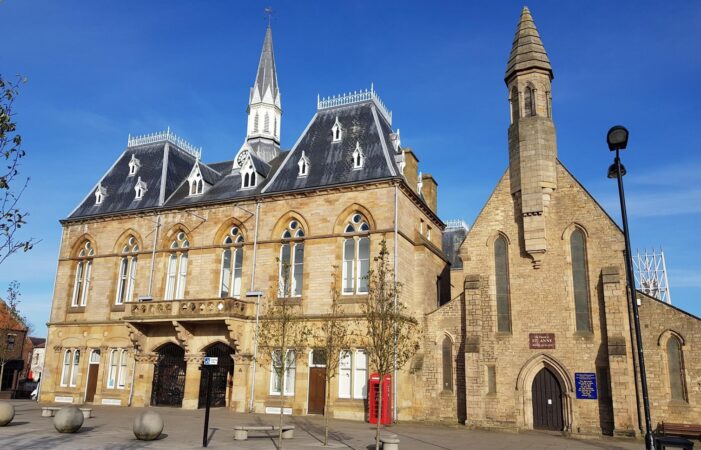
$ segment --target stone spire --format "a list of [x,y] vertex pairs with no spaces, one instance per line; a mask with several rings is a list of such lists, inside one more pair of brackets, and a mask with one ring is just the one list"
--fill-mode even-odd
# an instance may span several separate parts
[[261,159],[267,163],[279,154],[281,119],[282,111],[273,48],[272,31],[270,25],[267,26],[265,36],[254,85],[251,89],[249,99],[247,133],[245,144]]
[[540,267],[543,256],[547,250],[547,224],[546,219],[551,196],[557,187],[557,149],[555,127],[552,118],[551,85],[553,75],[551,66],[528,8],[524,8],[517,28],[505,76],[505,80],[509,93],[511,123],[508,130],[509,142],[509,166],[511,191],[521,215],[524,250],[531,256],[535,268]]
[[508,84],[510,78],[519,72],[530,69],[540,69],[548,72],[552,81],[553,75],[551,65],[528,7],[524,6],[515,34],[505,74],[505,80]]

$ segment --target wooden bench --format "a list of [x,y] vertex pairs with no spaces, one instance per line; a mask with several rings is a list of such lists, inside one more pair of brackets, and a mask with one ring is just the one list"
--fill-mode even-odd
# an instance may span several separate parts
[[655,434],[659,436],[667,436],[690,437],[701,441],[701,425],[697,424],[692,424],[672,423],[662,421],[664,422],[659,423]]
[[694,445],[692,441],[688,439],[682,437],[670,436],[657,436],[654,438],[655,446],[655,450],[665,450],[668,448],[680,448],[683,450],[693,450]]
[[[280,426],[264,425],[239,425],[234,427],[234,440],[248,440],[248,431],[275,431],[280,430]],[[291,439],[294,437],[294,433],[295,425],[282,425],[282,439]]]
[[400,441],[397,435],[389,435],[385,436],[381,436],[380,441],[382,445],[381,448],[384,450],[399,450],[399,445]]
[[[57,411],[61,410],[61,407],[42,407],[42,417],[54,417]],[[92,408],[79,408],[83,415],[84,419],[91,418]]]

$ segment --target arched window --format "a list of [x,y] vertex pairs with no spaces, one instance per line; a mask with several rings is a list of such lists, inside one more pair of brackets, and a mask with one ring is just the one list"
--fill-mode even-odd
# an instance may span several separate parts
[[518,97],[518,89],[514,86],[511,91],[510,101],[511,115],[511,123],[516,122],[520,114],[520,111]]
[[254,116],[253,126],[253,130],[254,132],[258,132],[259,128],[259,115],[257,111]]
[[127,349],[120,349],[114,348],[110,352],[108,372],[107,387],[111,389],[123,389],[125,386],[127,362],[126,358],[127,356]]
[[266,112],[264,118],[264,132],[269,133],[270,131],[270,119],[269,114],[270,113]]
[[244,237],[239,227],[233,226],[230,230],[228,235],[224,239],[223,243],[226,247],[222,253],[222,257],[220,283],[220,297],[238,297],[241,295],[242,275],[243,250]]
[[525,116],[536,116],[535,105],[535,92],[533,88],[529,86],[526,86],[524,94],[524,104]]
[[301,296],[302,292],[303,274],[304,244],[303,239],[305,235],[304,231],[298,221],[293,219],[289,222],[288,226],[283,232],[282,237],[283,241],[280,252],[279,283],[279,297],[283,297]]
[[671,336],[667,342],[668,373],[669,377],[671,399],[686,402],[687,400],[684,371],[684,367],[682,351],[682,345],[680,341],[676,336]]
[[368,290],[368,281],[367,277],[369,269],[370,253],[370,243],[369,232],[370,228],[366,219],[361,214],[357,213],[352,214],[343,232],[350,235],[343,240],[343,265],[342,270],[343,284],[343,295],[360,294],[367,294]]
[[302,154],[298,163],[299,170],[298,173],[298,177],[304,177],[308,175],[309,167],[309,158],[308,158],[303,150]]
[[352,154],[353,165],[353,169],[358,169],[362,168],[364,164],[365,158],[364,154],[359,144],[359,142],[356,142],[356,146],[354,151]]
[[134,286],[136,278],[137,260],[137,254],[139,250],[138,244],[134,235],[129,237],[121,250],[122,256],[120,262],[118,285],[115,303],[117,305],[121,305],[125,302],[131,301],[133,296]]
[[202,175],[198,165],[196,164],[192,172],[188,178],[189,186],[189,195],[192,196],[202,194],[204,190],[204,184]]
[[591,324],[589,300],[589,293],[587,269],[587,261],[585,237],[583,231],[579,229],[575,229],[571,235],[570,240],[572,264],[573,287],[576,319],[576,331],[591,331]]
[[446,335],[443,340],[442,347],[442,355],[443,377],[443,391],[453,391],[453,364],[452,347],[452,343],[451,339]]
[[80,350],[76,348],[73,352],[72,366],[71,367],[70,387],[74,387],[77,386],[77,379],[79,370],[80,356]]
[[63,363],[62,368],[61,380],[60,384],[63,388],[69,385],[70,377],[70,372],[72,361],[73,350],[67,349],[64,353]]
[[342,139],[342,127],[338,118],[339,117],[336,117],[334,125],[332,127],[332,142],[340,142]]
[[135,157],[135,154],[132,154],[129,164],[128,163],[129,169],[129,176],[134,176],[137,172],[140,167],[140,160]]
[[165,296],[165,300],[179,299],[183,298],[186,284],[188,257],[189,242],[185,233],[180,230],[170,245],[171,252],[168,258],[166,287]]
[[73,307],[84,307],[87,303],[89,293],[90,281],[91,277],[92,259],[94,255],[94,250],[90,241],[86,240],[81,247],[78,254],[78,260],[76,268],[76,273],[71,305]]
[[270,395],[280,395],[284,392],[285,397],[294,395],[294,389],[296,374],[296,356],[294,350],[287,350],[284,366],[280,349],[272,351],[272,366],[270,382]]
[[510,290],[508,260],[508,245],[505,237],[500,235],[494,242],[495,268],[496,301],[497,305],[497,332],[511,332],[510,298]]

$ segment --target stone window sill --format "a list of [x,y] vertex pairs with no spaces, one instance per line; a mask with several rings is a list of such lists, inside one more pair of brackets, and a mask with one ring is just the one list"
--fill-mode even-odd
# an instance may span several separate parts
[[338,299],[338,303],[343,305],[344,304],[362,304],[367,302],[368,294],[360,294],[358,295],[350,295],[340,296]]
[[594,338],[594,333],[590,331],[574,331],[573,336],[577,338],[581,338],[587,340],[593,340]]
[[68,308],[68,313],[84,313],[85,311],[85,306],[72,306]]

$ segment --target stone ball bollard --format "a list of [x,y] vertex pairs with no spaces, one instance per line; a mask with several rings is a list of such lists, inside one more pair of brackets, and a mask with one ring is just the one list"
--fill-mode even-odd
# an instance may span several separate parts
[[74,433],[78,431],[83,424],[84,420],[83,414],[77,406],[73,406],[63,408],[56,412],[53,421],[55,429],[61,433]]
[[0,402],[0,426],[5,426],[9,424],[14,418],[15,414],[15,410],[13,405],[7,402]]
[[164,427],[164,423],[162,417],[156,411],[146,410],[138,415],[135,419],[133,425],[133,432],[137,439],[147,441],[156,440],[161,434]]

